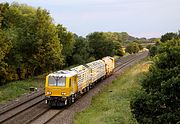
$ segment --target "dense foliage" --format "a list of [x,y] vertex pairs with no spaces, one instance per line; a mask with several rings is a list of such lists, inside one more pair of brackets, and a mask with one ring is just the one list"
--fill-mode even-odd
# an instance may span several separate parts
[[154,46],[150,46],[149,51],[149,55],[153,57],[154,56],[157,54],[158,50],[158,46],[152,45]]
[[73,51],[75,39],[74,38],[74,34],[70,32],[68,32],[66,28],[59,24],[58,24],[56,28],[57,28],[59,40],[59,44],[62,44],[62,53],[64,57],[65,61],[64,62],[66,65],[67,66],[71,64],[71,59]]
[[143,47],[139,44],[135,42],[132,42],[127,45],[125,51],[126,49],[126,53],[127,52],[130,54],[134,53],[138,53],[139,51],[143,49]]
[[87,36],[87,38],[84,38],[70,32],[64,27],[60,24],[55,25],[52,18],[47,10],[40,8],[35,8],[22,4],[14,3],[10,4],[6,3],[0,3],[0,85],[10,81],[23,79],[48,72],[61,69],[68,66],[75,64],[83,64],[108,55],[112,56],[117,55],[121,56],[124,54],[122,50],[122,41],[127,41],[129,37],[127,33],[123,32],[122,33],[100,32],[95,32]]
[[59,67],[63,64],[63,57],[61,52],[62,46],[59,40],[57,32],[56,27],[53,23],[48,11],[41,9],[42,8],[35,9],[26,5],[21,5],[14,3],[10,5],[6,3],[5,4],[1,3],[0,6],[1,13],[0,18],[0,25],[1,23],[0,32],[0,50],[2,53],[0,59],[1,66],[0,67],[0,79],[1,84],[4,82],[21,79],[34,75],[38,75],[48,71],[53,70]]
[[165,123],[176,123],[180,121],[180,67],[180,39],[178,35],[177,36],[171,39],[172,40],[167,39],[165,42],[160,44],[157,49],[157,53],[155,54],[153,58],[154,64],[150,67],[149,72],[142,81],[143,92],[136,97],[131,103],[132,112],[139,123],[153,123],[151,124],[158,123],[158,124]]
[[177,36],[177,34],[172,32],[168,33],[167,33],[163,35],[162,35],[160,40],[161,42],[165,42],[172,39],[173,38]]
[[105,56],[114,56],[115,54],[117,55],[121,55],[121,56],[123,55],[123,51],[121,43],[122,43],[121,38],[120,38],[118,33],[104,32],[95,32],[93,33],[92,33],[87,36],[87,40],[89,41],[89,45],[91,49],[92,47],[91,54],[91,55],[95,57],[97,59],[99,59]]
[[92,51],[90,47],[89,48],[89,44],[87,40],[87,39],[80,36],[75,35],[75,41],[72,57],[72,63],[70,64],[85,64],[87,62],[93,61],[96,59],[92,56],[90,56],[90,52]]

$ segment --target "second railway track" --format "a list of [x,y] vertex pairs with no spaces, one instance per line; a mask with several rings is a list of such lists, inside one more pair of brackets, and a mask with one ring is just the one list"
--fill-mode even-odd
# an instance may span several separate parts
[[1,123],[5,122],[14,117],[20,113],[30,108],[31,108],[31,107],[36,105],[44,100],[44,95],[43,93],[39,93],[33,97],[18,104],[16,104],[13,106],[8,107],[8,108],[3,110],[3,111],[0,112],[0,123]]

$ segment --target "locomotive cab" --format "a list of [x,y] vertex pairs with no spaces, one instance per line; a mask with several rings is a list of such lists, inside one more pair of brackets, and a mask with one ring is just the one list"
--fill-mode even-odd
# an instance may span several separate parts
[[73,71],[63,71],[61,70],[48,75],[46,78],[45,93],[46,103],[50,105],[51,106],[60,106],[67,105],[69,101],[71,101],[73,97],[73,93],[74,95],[77,91],[77,73]]

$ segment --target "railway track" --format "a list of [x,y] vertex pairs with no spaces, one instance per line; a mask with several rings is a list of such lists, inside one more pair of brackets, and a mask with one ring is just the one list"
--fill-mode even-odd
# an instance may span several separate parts
[[[21,118],[21,116],[26,115],[27,113],[31,115],[32,116],[27,117],[24,117],[24,121],[23,119],[18,121],[18,123],[29,124],[44,123],[48,123],[50,122],[64,111],[65,108],[57,109],[53,109],[44,104],[44,92],[42,91],[40,92],[26,100],[14,105],[6,106],[0,111],[0,123],[17,123],[13,120],[17,120]],[[139,59],[144,57],[148,53],[139,53],[123,58],[123,57],[119,60],[116,61],[116,65],[119,65],[115,67],[114,73],[116,73],[127,65]],[[33,106],[35,111],[35,109],[39,108],[39,111],[32,115],[31,114],[30,111],[33,111]],[[45,106],[41,108],[36,106]],[[76,100],[75,104],[77,102]],[[101,84],[100,82],[99,84]]]
[[[116,65],[118,65],[119,67],[120,64],[124,64],[128,61],[132,59],[137,57],[138,55],[142,55],[144,53],[140,52],[142,53],[131,54],[127,56],[125,56],[115,60]],[[118,66],[116,66],[116,67],[117,67]]]
[[[130,57],[125,61],[122,63],[121,62],[123,61],[118,61],[117,64],[118,66],[115,67],[114,72],[114,73],[117,72],[124,67],[129,64],[132,63],[132,62],[144,57],[145,56],[147,56],[148,52],[143,52],[145,53],[139,53]],[[120,63],[122,64],[119,64]]]
[[29,101],[30,100],[34,99],[40,95],[44,94],[43,93],[43,91],[41,90],[33,92],[32,93],[24,96],[22,97],[24,98],[22,98],[19,100],[20,99],[12,101],[2,106],[0,106],[0,115],[14,108],[15,107],[17,107]]
[[48,110],[40,115],[41,116],[37,116],[37,117],[32,119],[27,123],[24,124],[35,124],[39,123],[46,124],[50,122],[52,120],[58,115],[65,110],[63,109],[50,109]]
[[44,100],[44,95],[42,91],[39,92],[39,93],[34,96],[31,97],[31,98],[24,100],[26,101],[19,102],[19,103],[14,105],[14,106],[12,105],[7,107],[3,107],[5,108],[0,112],[0,123],[3,123],[19,114],[20,113],[40,103]]

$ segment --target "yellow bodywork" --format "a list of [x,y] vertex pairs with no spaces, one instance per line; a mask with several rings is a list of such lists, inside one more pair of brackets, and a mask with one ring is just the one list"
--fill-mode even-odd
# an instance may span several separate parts
[[106,75],[108,75],[112,74],[115,67],[115,61],[113,57],[105,57],[101,59],[104,61],[104,62],[106,66]]
[[46,77],[45,90],[45,96],[57,96],[68,97],[77,92],[78,91],[77,82],[77,74],[76,76],[70,77],[66,77],[66,80],[64,88],[63,86],[49,86],[48,83],[49,85],[48,80],[48,76]]

